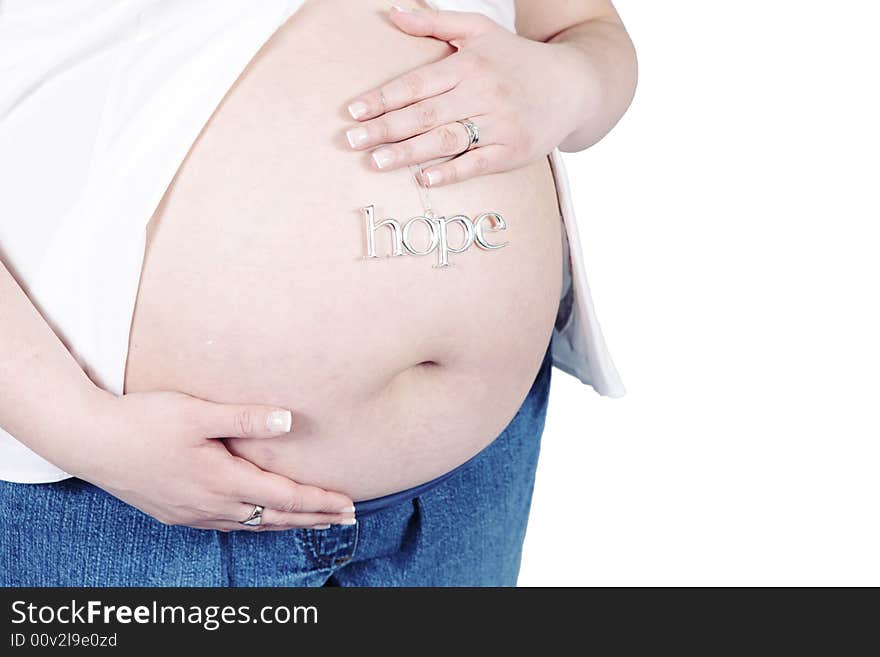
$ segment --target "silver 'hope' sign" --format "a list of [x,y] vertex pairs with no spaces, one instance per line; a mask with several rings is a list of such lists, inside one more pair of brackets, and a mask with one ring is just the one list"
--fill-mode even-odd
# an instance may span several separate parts
[[[392,257],[405,255],[422,256],[437,252],[437,262],[435,267],[449,267],[449,255],[463,253],[474,244],[485,250],[495,250],[505,247],[509,242],[491,243],[485,234],[507,230],[507,223],[498,212],[485,212],[472,220],[468,216],[460,214],[449,217],[436,217],[429,211],[422,215],[414,217],[402,224],[394,218],[388,218],[376,224],[374,205],[361,208],[365,219],[367,258],[378,258],[376,247],[376,233],[381,228],[387,228],[390,232]],[[421,224],[427,229],[429,237],[426,245],[419,249],[413,243],[411,232],[412,227]],[[453,224],[458,224],[463,230],[464,240],[455,246],[449,244],[448,227]]]

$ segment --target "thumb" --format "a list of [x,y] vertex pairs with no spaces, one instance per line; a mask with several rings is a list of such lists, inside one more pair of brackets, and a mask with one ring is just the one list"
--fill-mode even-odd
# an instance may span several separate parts
[[450,11],[443,11],[432,9],[423,11],[419,10],[404,9],[395,5],[390,12],[391,21],[400,29],[410,35],[432,37],[449,42],[459,42],[484,33],[494,24],[491,20],[482,14],[468,12]]
[[200,411],[204,418],[202,425],[209,433],[209,437],[224,438],[271,438],[280,436],[290,432],[292,424],[292,414],[289,410],[268,406],[221,404],[210,402],[203,402]]

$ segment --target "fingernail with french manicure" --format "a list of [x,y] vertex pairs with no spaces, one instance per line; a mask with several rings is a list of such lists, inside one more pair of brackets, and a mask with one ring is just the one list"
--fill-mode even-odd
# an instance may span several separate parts
[[280,410],[269,413],[266,424],[268,429],[273,432],[280,433],[286,433],[291,430],[292,420],[292,412],[285,410]]
[[353,506],[348,506],[337,511],[337,513],[343,514],[350,513],[354,513],[355,511],[355,507]]
[[388,148],[380,148],[372,153],[372,158],[375,164],[379,169],[383,169],[389,166],[394,161],[394,155],[392,150]]
[[347,518],[340,520],[338,524],[343,525],[353,525],[357,523],[357,521],[355,517],[350,517],[352,518]]
[[427,186],[433,186],[439,184],[442,180],[442,175],[437,171],[428,171],[424,172],[425,180]]
[[358,119],[365,115],[368,109],[366,103],[359,101],[355,101],[348,106],[348,110],[353,119]]
[[332,526],[329,524],[324,524],[322,525],[316,525],[312,527],[312,529],[319,530],[325,530],[330,528]]
[[346,132],[346,136],[349,143],[352,148],[357,148],[365,143],[369,137],[366,128],[360,127],[350,129]]

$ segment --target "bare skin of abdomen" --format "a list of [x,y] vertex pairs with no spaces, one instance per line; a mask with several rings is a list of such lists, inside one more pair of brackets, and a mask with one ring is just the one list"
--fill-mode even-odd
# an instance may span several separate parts
[[[375,204],[377,221],[391,216],[403,221],[424,211],[410,171],[378,172],[368,165],[367,155],[349,150],[343,132],[353,123],[344,110],[350,98],[421,64],[440,59],[451,52],[445,43],[403,35],[384,18],[385,2],[308,3],[266,45],[227,96],[195,144],[149,226],[147,253],[133,322],[126,377],[126,391],[170,389],[221,402],[270,404],[293,409],[292,433],[272,440],[228,440],[229,449],[266,469],[363,500],[402,490],[445,473],[480,451],[501,433],[527,395],[549,342],[560,296],[562,252],[558,204],[548,161],[430,191],[431,202],[438,214],[501,212],[508,224],[506,231],[490,234],[491,241],[509,241],[505,248],[489,251],[474,247],[450,257],[451,267],[436,268],[437,255],[366,258],[363,206]],[[389,253],[390,232],[383,227],[376,235],[379,254]]]

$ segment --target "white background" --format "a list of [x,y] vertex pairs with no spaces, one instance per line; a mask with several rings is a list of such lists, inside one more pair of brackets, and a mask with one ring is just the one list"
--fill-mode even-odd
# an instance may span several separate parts
[[635,103],[610,137],[584,153],[567,156],[595,301],[608,342],[630,394],[620,401],[602,398],[556,370],[520,581],[520,585],[880,585],[880,393],[880,238],[878,201],[880,146],[880,6],[868,1],[743,1],[735,2],[618,0],[617,5],[639,51],[640,82]]

